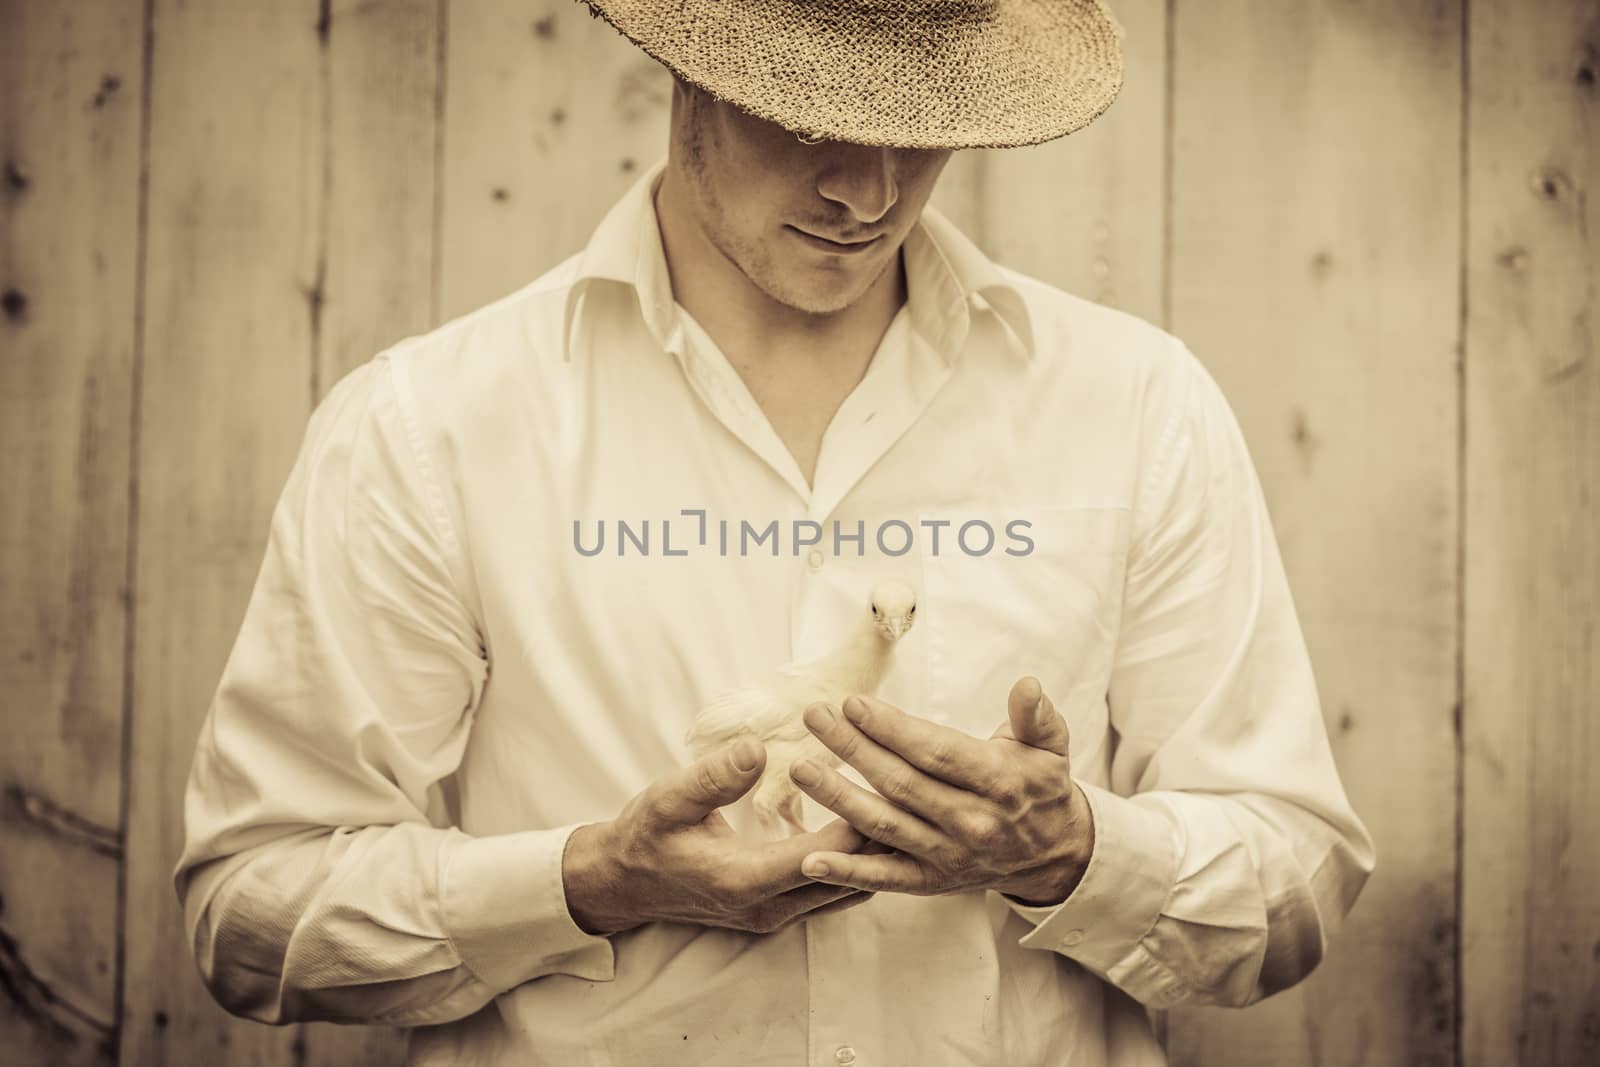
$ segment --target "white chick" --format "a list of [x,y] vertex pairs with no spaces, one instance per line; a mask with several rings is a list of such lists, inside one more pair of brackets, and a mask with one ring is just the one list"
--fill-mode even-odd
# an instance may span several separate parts
[[752,805],[767,834],[775,833],[780,816],[797,833],[805,832],[801,817],[803,796],[788,774],[792,764],[803,757],[836,768],[842,761],[811,734],[803,720],[804,709],[816,702],[831,702],[837,707],[851,694],[873,695],[889,669],[898,640],[912,627],[916,610],[916,592],[903,582],[887,580],[872,587],[868,608],[847,639],[831,652],[813,661],[781,665],[763,684],[726,691],[702,708],[685,739],[698,758],[748,733],[766,746],[767,763],[752,796]]

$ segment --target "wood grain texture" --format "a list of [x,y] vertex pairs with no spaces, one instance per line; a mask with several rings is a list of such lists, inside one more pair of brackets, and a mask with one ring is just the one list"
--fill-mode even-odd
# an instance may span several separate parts
[[461,315],[529,283],[586,245],[596,225],[642,170],[666,154],[672,79],[667,70],[573,0],[541,0],[526,4],[456,4],[450,10],[448,33],[441,306],[443,319]]
[[318,343],[319,395],[339,378],[397,340],[428,329],[434,322],[433,297],[436,153],[441,146],[437,118],[441,25],[439,0],[388,0],[379,6],[363,0],[337,0],[331,4],[327,47],[322,53],[320,75],[326,88],[324,167],[324,291]]
[[1242,1013],[1207,1009],[1173,1013],[1170,1049],[1177,1064],[1423,1065],[1452,1063],[1454,1052],[1456,759],[1457,547],[1460,4],[1447,2],[1217,0],[1175,7],[1171,325],[1215,375],[1240,419],[1267,496],[1346,790],[1377,841],[1379,869],[1318,970],[1304,983]]
[[170,876],[182,846],[182,794],[199,727],[233,641],[261,558],[273,504],[289,469],[310,405],[312,333],[307,291],[315,279],[320,197],[317,9],[307,4],[248,6],[213,0],[201,3],[157,2],[154,8],[147,263],[135,616],[137,625],[132,722],[127,952],[130,975],[125,1001],[122,1060],[131,1063],[181,1063],[216,1057],[238,1065],[288,1062],[299,1034],[232,1020],[199,984]]
[[[440,84],[441,4],[436,0],[389,0],[377,6],[365,0],[330,0],[318,59],[322,137],[316,149],[322,175],[317,270],[312,282],[314,387],[317,400],[341,377],[401,338],[428,330],[434,315],[435,168],[439,137],[436,109]],[[387,1027],[315,1023],[304,1026],[297,1067],[387,1067],[404,1061],[405,1031]]]
[[1125,310],[1157,323],[1163,323],[1167,56],[1167,0],[1123,0],[1115,6],[1115,15],[1124,28],[1124,86],[1109,111],[1084,130],[1041,146],[984,152],[984,207],[978,224],[986,251],[1006,265],[1081,296]]
[[349,1064],[396,1062],[402,1044],[392,1031],[322,1025],[271,1028],[229,1017],[205,993],[188,950],[170,875],[182,845],[182,795],[200,721],[215,689],[261,563],[272,510],[300,445],[311,406],[337,377],[390,341],[426,326],[430,317],[436,28],[433,5],[417,2],[376,9],[344,4],[243,5],[212,1],[155,4],[146,320],[141,437],[128,907],[128,982],[121,1054],[124,1063]]
[[1594,304],[1600,267],[1600,222],[1594,204],[1600,183],[1600,4],[1567,0],[1536,4],[1483,0],[1470,5],[1468,320],[1466,355],[1466,560],[1463,965],[1466,1063],[1474,1065],[1579,1065],[1600,1062],[1600,846],[1595,834],[1600,801],[1600,624],[1600,333]]
[[141,59],[140,4],[126,0],[98,0],[74,6],[19,1],[0,6],[0,494],[0,689],[6,734],[0,750],[0,1056],[18,1063],[95,1064],[113,1060],[118,927],[129,448],[137,247]]

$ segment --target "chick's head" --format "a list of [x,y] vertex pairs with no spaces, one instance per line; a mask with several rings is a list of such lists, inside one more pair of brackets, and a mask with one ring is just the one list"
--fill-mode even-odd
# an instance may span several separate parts
[[900,581],[888,580],[879,583],[873,587],[869,603],[872,619],[880,635],[888,641],[896,641],[913,626],[916,610],[916,593],[911,587]]

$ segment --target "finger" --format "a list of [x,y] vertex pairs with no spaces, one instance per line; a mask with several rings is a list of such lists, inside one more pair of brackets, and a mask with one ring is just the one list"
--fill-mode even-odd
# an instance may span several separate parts
[[873,697],[855,695],[844,701],[843,710],[846,719],[881,746],[896,753],[912,765],[932,776],[961,789],[982,793],[1004,771],[993,749],[982,740],[966,733],[907,713],[891,704]]
[[699,823],[718,808],[732,803],[751,789],[760,777],[766,758],[764,746],[750,737],[743,737],[733,744],[703,757],[652,785],[653,794],[646,808],[660,826],[689,826]]
[[872,892],[901,892],[920,895],[929,895],[945,891],[935,872],[908,856],[898,854],[886,855],[848,855],[840,853],[816,853],[805,861],[801,869],[817,882],[837,886],[846,886]]
[[818,830],[763,843],[742,854],[738,862],[745,865],[747,875],[757,891],[769,894],[790,890],[811,884],[812,880],[800,873],[800,864],[806,855],[816,851],[852,853],[868,848],[884,848],[857,831],[843,819],[832,822]]
[[808,707],[804,714],[805,724],[826,747],[859,772],[889,802],[922,818],[931,824],[949,832],[963,810],[970,810],[973,800],[972,794],[931,776],[879,744],[847,719],[832,704],[818,703]]
[[[800,858],[812,851],[836,851],[852,853],[878,853],[888,851],[893,851],[892,847],[866,837],[850,825],[848,821],[841,818],[835,820],[820,830],[808,835],[816,840],[811,847],[801,853]],[[836,838],[843,841],[842,846],[829,843]]]
[[798,760],[791,768],[791,776],[806,794],[845,820],[863,835],[886,846],[920,857],[931,859],[945,849],[950,842],[943,833],[916,816],[890,803],[880,795],[865,790],[831,769],[809,760]]
[[1042,688],[1037,678],[1026,676],[1014,683],[1008,698],[1008,718],[1013,737],[1021,743],[1065,756],[1069,754],[1070,731],[1066,722]]
[[[818,841],[800,855],[802,860],[805,854],[815,851],[835,851],[870,854],[894,851],[891,847],[866,837],[850,826],[847,820],[836,819],[824,828],[809,835]],[[835,846],[826,843],[829,833],[835,833],[847,840],[847,844],[843,846]]]

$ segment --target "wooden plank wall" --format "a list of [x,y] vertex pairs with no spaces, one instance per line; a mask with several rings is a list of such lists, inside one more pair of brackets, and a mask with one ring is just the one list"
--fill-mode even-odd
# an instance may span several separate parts
[[1469,67],[1484,74],[1470,82],[1467,257],[1465,679],[1463,1012],[1466,1044],[1483,1063],[1600,1063],[1600,772],[1600,623],[1600,323],[1595,302],[1600,256],[1600,91],[1600,4],[1515,3],[1474,4]]
[[[1303,985],[1245,1011],[1183,1010],[1161,1020],[1175,1064],[1579,1064],[1600,1059],[1600,787],[1596,784],[1600,565],[1600,369],[1594,362],[1600,9],[1584,0],[1113,0],[1127,33],[1128,83],[1112,112],[1082,134],[1025,150],[959,153],[934,200],[1001,262],[1169,327],[1190,344],[1228,393],[1261,471],[1348,791],[1379,841],[1380,869],[1322,967]],[[397,1061],[400,1034],[322,1024],[269,1028],[229,1018],[194,976],[171,883],[191,746],[259,568],[269,517],[313,406],[336,379],[386,345],[515,289],[578,249],[611,202],[664,150],[670,76],[571,0],[512,5],[481,0],[303,0],[259,6],[222,0],[0,0],[0,678],[9,729],[0,753],[0,1046],[9,1062],[63,1064],[383,1064]]]
[[1346,787],[1378,837],[1381,867],[1336,949],[1312,980],[1252,1012],[1260,1027],[1243,1027],[1212,1012],[1186,1013],[1172,1047],[1191,1063],[1447,1064],[1453,1059],[1456,775],[1457,381],[1461,10],[1427,0],[1385,2],[1214,0],[1205,7],[1181,5],[1175,28],[1171,326],[1210,367],[1240,416],[1267,493]]
[[0,1049],[19,1049],[22,1062],[89,1065],[114,1055],[118,992],[126,611],[129,522],[130,396],[135,386],[140,152],[141,15],[127,0],[96,0],[77,5],[0,4],[0,494],[0,699],[5,710],[0,756]]

